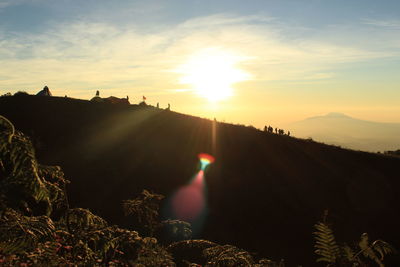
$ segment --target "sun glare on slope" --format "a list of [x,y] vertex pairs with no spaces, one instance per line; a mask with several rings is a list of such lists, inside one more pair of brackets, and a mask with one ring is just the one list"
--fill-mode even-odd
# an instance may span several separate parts
[[232,84],[250,79],[250,75],[244,71],[236,67],[238,63],[245,60],[245,58],[219,49],[206,49],[191,56],[186,63],[180,66],[177,70],[177,72],[183,75],[179,81],[182,84],[188,84],[196,93],[212,102],[215,102],[226,99],[233,95]]

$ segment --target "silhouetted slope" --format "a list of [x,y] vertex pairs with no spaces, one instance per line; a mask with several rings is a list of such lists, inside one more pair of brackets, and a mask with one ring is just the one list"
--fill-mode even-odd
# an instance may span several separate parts
[[65,98],[26,96],[0,98],[0,114],[10,119],[16,127],[32,137],[38,148],[37,152],[40,162],[61,165],[71,183],[68,189],[72,205],[89,208],[113,222],[123,225],[128,224],[120,208],[121,201],[135,196],[145,188],[168,196],[191,179],[198,169],[197,154],[201,152],[212,153],[217,159],[206,174],[208,190],[209,212],[202,237],[221,243],[229,243],[274,259],[285,258],[292,264],[314,265],[312,236],[313,226],[321,217],[324,209],[329,209],[338,240],[349,241],[358,240],[361,233],[368,232],[373,239],[381,238],[400,248],[400,214],[398,206],[400,199],[400,187],[399,176],[400,158],[342,149],[309,141],[266,133],[251,128],[222,123],[216,123],[217,136],[214,148],[212,140],[212,121],[149,107],[123,106]]

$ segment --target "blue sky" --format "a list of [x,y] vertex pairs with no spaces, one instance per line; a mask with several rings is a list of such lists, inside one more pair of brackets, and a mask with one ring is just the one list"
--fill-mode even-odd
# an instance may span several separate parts
[[[61,0],[0,0],[0,63],[4,66],[0,70],[0,93],[23,90],[34,93],[47,83],[55,94],[90,99],[96,89],[101,89],[104,95],[128,95],[138,98],[145,93],[154,102],[172,102],[177,111],[208,117],[218,116],[228,121],[254,124],[261,127],[266,116],[273,122],[285,122],[303,117],[334,111],[343,112],[365,119],[400,122],[400,89],[400,1],[284,0],[223,1],[165,0],[130,1],[90,0],[81,1]],[[250,74],[252,78],[235,85],[235,96],[210,110],[201,98],[190,92],[190,87],[179,83],[179,74],[173,71],[194,54],[210,47],[237,55],[237,66]]]
[[359,23],[365,19],[381,21],[399,20],[400,1],[392,0],[375,1],[371,0],[352,0],[348,1],[342,0],[253,0],[248,2],[237,0],[226,0],[222,1],[200,0],[193,1],[187,0],[172,0],[122,1],[90,0],[83,1],[71,0],[1,0],[0,5],[1,10],[0,24],[11,31],[20,31],[42,30],[54,23],[74,20],[87,19],[94,21],[105,21],[119,25],[140,24],[144,26],[152,25],[180,23],[194,17],[200,17],[220,13],[229,13],[244,16],[258,14],[266,15],[305,26],[316,28],[334,24]]

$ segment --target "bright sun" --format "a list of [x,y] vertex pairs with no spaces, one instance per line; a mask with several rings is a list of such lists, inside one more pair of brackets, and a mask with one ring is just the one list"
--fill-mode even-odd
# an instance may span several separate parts
[[182,84],[190,84],[197,94],[213,102],[223,100],[231,96],[233,93],[232,85],[238,82],[247,80],[251,77],[249,74],[235,67],[236,64],[245,59],[230,52],[225,52],[219,49],[207,49],[193,55],[186,63],[179,67],[177,71],[183,74],[182,78],[178,81]]

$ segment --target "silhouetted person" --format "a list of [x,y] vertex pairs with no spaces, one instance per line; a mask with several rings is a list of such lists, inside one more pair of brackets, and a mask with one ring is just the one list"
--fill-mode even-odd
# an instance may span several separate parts
[[159,108],[159,103],[157,101],[157,108]]
[[46,85],[42,90],[37,93],[38,96],[52,96],[52,95],[48,87]]
[[129,96],[127,95],[126,99],[129,101]]
[[287,135],[290,136],[290,131],[288,131]]
[[275,132],[277,135],[278,131],[278,128],[275,128]]
[[170,108],[170,104],[168,102],[168,106],[166,110],[168,110],[169,112]]
[[264,126],[264,132],[267,132],[268,130],[267,126]]
[[105,102],[109,101],[107,99],[103,99],[100,97],[100,93],[99,90],[96,90],[96,94],[95,95],[90,101],[97,102]]

